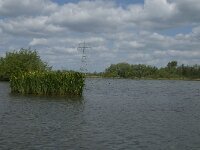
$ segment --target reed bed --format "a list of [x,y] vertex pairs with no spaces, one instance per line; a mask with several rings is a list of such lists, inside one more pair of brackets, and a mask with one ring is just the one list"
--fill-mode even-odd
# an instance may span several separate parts
[[11,76],[10,81],[11,92],[14,93],[28,94],[39,95],[58,95],[62,96],[69,95],[82,95],[84,84],[84,76],[82,73],[76,72],[54,72],[50,71],[52,72],[29,72],[19,73]]

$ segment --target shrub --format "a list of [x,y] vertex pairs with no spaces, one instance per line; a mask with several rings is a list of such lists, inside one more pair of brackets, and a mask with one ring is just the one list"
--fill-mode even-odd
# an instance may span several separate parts
[[43,71],[52,69],[46,64],[46,63],[41,60],[39,55],[38,55],[37,51],[33,51],[30,49],[20,49],[19,51],[7,52],[5,57],[1,57],[0,60],[0,80],[9,80],[11,74],[18,72],[22,72],[37,71]]

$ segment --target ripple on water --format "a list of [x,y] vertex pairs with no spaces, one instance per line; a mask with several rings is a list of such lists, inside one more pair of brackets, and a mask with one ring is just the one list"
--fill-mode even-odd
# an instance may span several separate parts
[[199,82],[181,81],[162,81],[107,79],[87,79],[83,97],[59,98],[53,97],[40,97],[13,95],[9,94],[9,87],[8,83],[0,83],[0,149],[92,149],[119,149],[160,150],[175,150],[179,149],[184,150],[196,150],[200,149],[200,116],[199,118],[200,110],[200,86]]

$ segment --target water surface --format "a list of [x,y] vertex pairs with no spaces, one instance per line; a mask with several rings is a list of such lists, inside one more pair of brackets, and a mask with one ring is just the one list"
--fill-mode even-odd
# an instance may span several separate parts
[[69,149],[86,149],[97,150],[108,149],[121,150],[125,149],[152,150],[200,150],[200,82],[196,81],[170,81],[136,80],[108,79],[87,79],[83,97],[62,98],[50,97],[38,97],[14,95],[10,94],[9,84],[4,82],[0,82],[0,149],[39,149],[56,150]]

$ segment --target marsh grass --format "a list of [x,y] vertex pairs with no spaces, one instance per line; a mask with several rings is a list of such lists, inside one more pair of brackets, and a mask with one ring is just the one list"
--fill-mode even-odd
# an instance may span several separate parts
[[10,85],[12,94],[13,93],[27,94],[38,95],[46,95],[51,96],[58,95],[62,96],[69,95],[82,95],[84,84],[84,80],[85,78],[83,74],[78,72],[58,72],[50,71],[48,72],[28,72],[13,74],[10,79]]

